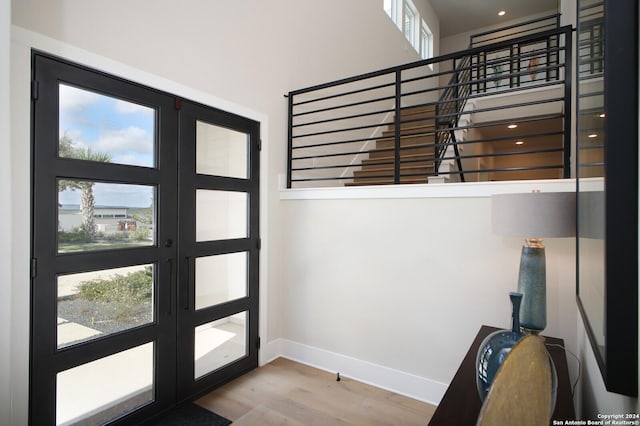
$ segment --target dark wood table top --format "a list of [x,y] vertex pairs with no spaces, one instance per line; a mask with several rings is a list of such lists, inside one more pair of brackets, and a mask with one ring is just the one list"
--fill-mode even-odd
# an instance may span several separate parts
[[[475,425],[482,405],[476,388],[475,369],[476,354],[480,345],[486,336],[499,328],[483,325],[477,335],[462,362],[429,423],[433,426],[440,425]],[[561,339],[544,336],[550,354],[556,368],[558,379],[557,397],[555,410],[551,420],[570,420],[575,419],[572,391],[569,375],[567,361],[564,349],[564,341]]]

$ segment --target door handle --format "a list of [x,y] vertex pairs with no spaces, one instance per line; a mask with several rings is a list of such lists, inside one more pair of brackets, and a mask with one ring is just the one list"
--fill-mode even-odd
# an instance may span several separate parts
[[169,284],[167,292],[168,292],[168,304],[167,315],[170,316],[172,315],[173,300],[174,280],[174,274],[173,267],[174,259],[170,258],[166,261],[168,262],[169,276],[168,280]]
[[184,257],[184,269],[185,273],[184,274],[185,278],[182,286],[181,287],[181,298],[183,310],[189,310],[189,297],[190,275],[190,257]]

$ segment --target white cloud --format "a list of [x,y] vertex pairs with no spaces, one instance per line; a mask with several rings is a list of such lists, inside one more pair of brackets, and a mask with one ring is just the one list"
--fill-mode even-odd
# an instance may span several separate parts
[[152,116],[153,112],[153,109],[137,104],[130,102],[122,100],[116,100],[115,107],[116,111],[123,114],[143,114],[147,115]]
[[60,109],[63,111],[74,111],[79,110],[99,101],[101,97],[101,95],[74,87],[60,84],[59,89],[59,97]]
[[138,127],[130,126],[124,129],[109,130],[102,132],[98,141],[92,147],[100,151],[115,153],[128,153],[153,154],[153,136],[146,131]]

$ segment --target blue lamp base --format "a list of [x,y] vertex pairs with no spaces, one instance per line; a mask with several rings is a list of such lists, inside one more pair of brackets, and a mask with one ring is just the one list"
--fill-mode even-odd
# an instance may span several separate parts
[[540,239],[528,239],[526,244],[522,248],[518,281],[518,292],[523,294],[522,302],[520,312],[520,322],[523,329],[528,332],[537,334],[546,328],[546,275],[545,248]]

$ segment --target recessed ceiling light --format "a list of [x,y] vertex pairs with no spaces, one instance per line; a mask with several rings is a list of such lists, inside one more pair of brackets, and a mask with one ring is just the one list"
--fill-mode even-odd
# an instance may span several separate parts
[[523,145],[524,143],[524,141],[516,141],[515,144],[518,145]]
[[601,118],[605,118],[606,114],[605,116],[605,113],[603,113],[598,116]]
[[597,134],[590,134],[589,133],[588,138],[595,138],[599,135]]
[[509,129],[513,129],[518,127],[518,125],[516,124],[511,124],[507,126]]
[[502,10],[503,11],[499,11],[498,14],[500,16],[504,16],[506,13],[506,11]]

